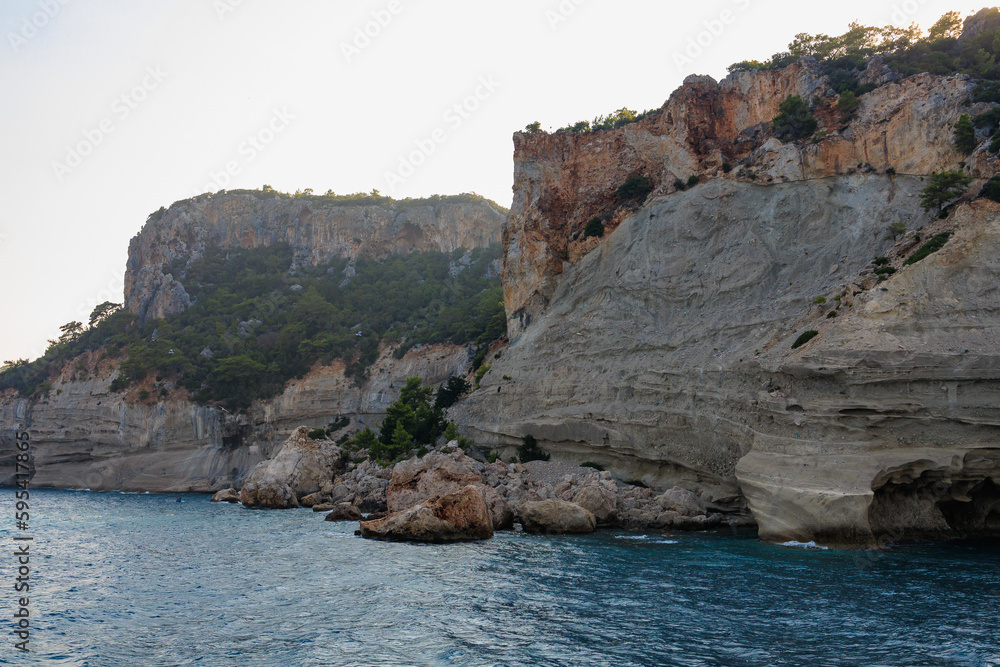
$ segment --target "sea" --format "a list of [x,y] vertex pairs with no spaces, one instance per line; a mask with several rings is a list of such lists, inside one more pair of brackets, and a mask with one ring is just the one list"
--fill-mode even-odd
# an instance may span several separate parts
[[[21,530],[16,526],[14,489],[3,489],[0,570],[3,632],[0,659],[3,664],[72,666],[247,665],[610,665],[769,665],[1000,666],[1000,547],[995,543],[916,543],[881,551],[830,550],[815,544],[770,544],[759,541],[754,530],[720,530],[704,533],[606,530],[583,536],[541,536],[509,531],[484,542],[439,545],[369,541],[355,535],[357,523],[334,523],[309,510],[265,511],[209,502],[209,496],[30,490],[30,517]],[[14,551],[29,542],[30,592],[14,592],[20,566]],[[16,649],[20,597],[28,598],[28,653]]]

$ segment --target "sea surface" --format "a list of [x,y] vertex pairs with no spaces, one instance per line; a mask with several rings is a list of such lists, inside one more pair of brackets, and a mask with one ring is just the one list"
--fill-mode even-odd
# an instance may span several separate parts
[[[259,511],[208,502],[208,496],[175,496],[32,490],[30,530],[14,530],[14,490],[0,490],[4,514],[0,574],[5,632],[0,657],[3,664],[75,665],[567,665],[1000,665],[1000,546],[993,544],[913,544],[885,552],[826,550],[805,545],[769,545],[756,540],[754,531],[679,533],[605,531],[586,536],[547,537],[508,532],[486,542],[446,545],[400,544],[368,541],[354,535],[357,523],[330,523],[308,510]],[[31,549],[31,654],[14,650],[13,534],[35,536]]]

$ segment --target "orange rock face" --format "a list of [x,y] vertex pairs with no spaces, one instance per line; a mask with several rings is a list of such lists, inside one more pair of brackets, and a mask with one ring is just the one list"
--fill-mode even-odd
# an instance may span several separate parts
[[[987,105],[967,105],[973,85],[964,77],[914,76],[881,87],[861,97],[861,104],[850,119],[835,109],[838,97],[814,61],[805,60],[781,70],[737,72],[718,83],[709,77],[690,77],[671,95],[659,113],[618,129],[583,133],[515,134],[515,177],[513,206],[504,233],[505,257],[503,274],[509,333],[515,339],[548,303],[567,261],[573,263],[600,244],[593,237],[585,238],[582,232],[588,220],[599,216],[608,235],[643,202],[623,200],[616,191],[631,175],[644,175],[652,181],[651,198],[673,194],[676,180],[726,178],[763,184],[798,181],[868,171],[924,175],[960,164],[963,158],[953,146],[952,128],[961,113],[977,114]],[[787,95],[798,95],[813,102],[820,129],[813,138],[790,144],[774,138],[770,125]],[[974,175],[989,176],[994,170],[981,150],[966,161]]]

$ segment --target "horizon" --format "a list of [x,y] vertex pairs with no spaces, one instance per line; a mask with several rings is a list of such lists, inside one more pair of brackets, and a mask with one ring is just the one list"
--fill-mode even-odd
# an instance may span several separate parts
[[[947,11],[961,11],[963,18],[988,4],[922,1],[874,3],[847,2],[804,17],[790,12],[791,2],[725,0],[694,8],[670,8],[648,0],[636,0],[627,8],[596,0],[553,0],[538,7],[524,0],[497,7],[470,7],[453,0],[412,8],[407,0],[387,0],[344,8],[310,0],[295,8],[250,0],[178,0],[166,6],[135,6],[122,0],[99,0],[80,8],[69,0],[14,0],[0,9],[5,44],[0,76],[13,95],[2,111],[8,156],[3,166],[8,206],[0,220],[0,253],[4,274],[4,310],[11,322],[0,335],[0,360],[39,357],[64,322],[86,319],[95,304],[121,300],[128,244],[155,210],[210,191],[270,187],[289,193],[308,188],[345,194],[378,191],[395,199],[475,193],[509,209],[513,179],[511,135],[536,120],[548,131],[625,107],[640,111],[660,108],[688,74],[706,74],[722,81],[731,62],[771,57],[801,32],[840,35],[851,21],[874,25],[917,23],[925,30]],[[261,49],[262,34],[274,40]]]

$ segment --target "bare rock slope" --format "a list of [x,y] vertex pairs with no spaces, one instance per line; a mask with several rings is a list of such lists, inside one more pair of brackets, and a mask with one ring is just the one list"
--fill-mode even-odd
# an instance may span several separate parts
[[[515,134],[515,199],[505,232],[504,285],[512,344],[496,356],[478,391],[461,406],[462,416],[480,443],[507,454],[528,433],[560,459],[598,462],[625,478],[662,490],[675,484],[696,491],[704,501],[737,508],[748,502],[764,538],[868,544],[887,539],[1000,533],[999,401],[1000,207],[990,201],[965,199],[942,221],[920,209],[919,193],[931,172],[962,167],[981,184],[997,167],[982,146],[967,159],[955,151],[951,129],[960,114],[987,108],[968,104],[973,83],[962,77],[914,76],[866,93],[853,120],[835,114],[836,95],[812,63],[804,61],[781,71],[736,73],[718,84],[706,77],[693,77],[667,101],[659,115],[602,133]],[[796,144],[771,137],[770,122],[786,94],[818,99],[817,115],[827,136]],[[622,201],[615,191],[631,174],[647,176],[655,187],[644,205]],[[930,234],[952,232],[945,249],[911,266],[902,263]],[[587,238],[579,232],[594,215],[605,220],[605,238]],[[886,255],[897,274],[883,281],[873,274],[872,259]],[[819,336],[796,350],[791,344],[809,329]],[[912,231],[896,239],[888,228],[899,221]],[[693,176],[700,182],[684,192],[673,183]]]

